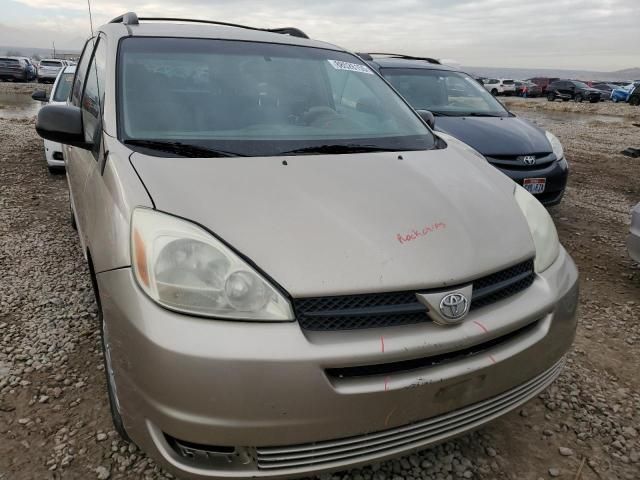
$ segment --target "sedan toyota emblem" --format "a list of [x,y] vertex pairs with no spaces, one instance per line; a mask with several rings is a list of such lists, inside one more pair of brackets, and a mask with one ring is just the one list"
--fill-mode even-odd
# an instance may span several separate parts
[[528,166],[531,166],[536,164],[536,157],[534,156],[524,156],[523,159],[523,163]]
[[450,321],[456,321],[462,319],[467,314],[468,308],[468,300],[462,293],[453,293],[445,296],[440,303],[440,312],[444,318]]

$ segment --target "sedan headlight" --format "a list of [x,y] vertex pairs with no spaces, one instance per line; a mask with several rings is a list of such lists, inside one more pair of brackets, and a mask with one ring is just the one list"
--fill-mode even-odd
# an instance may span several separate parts
[[517,184],[514,193],[515,199],[526,219],[532,236],[536,252],[534,266],[537,273],[544,271],[557,259],[560,249],[559,241],[556,229],[552,219],[548,212],[536,198]]
[[187,221],[146,208],[138,208],[133,211],[131,226],[132,262],[136,280],[149,297],[166,308],[185,313],[225,319],[264,321],[286,321],[294,319],[291,305],[285,297],[246,262],[220,241],[198,226]]
[[564,153],[563,148],[561,143],[557,137],[549,131],[545,131],[545,134],[552,147],[552,150],[557,159],[559,160],[564,157]]

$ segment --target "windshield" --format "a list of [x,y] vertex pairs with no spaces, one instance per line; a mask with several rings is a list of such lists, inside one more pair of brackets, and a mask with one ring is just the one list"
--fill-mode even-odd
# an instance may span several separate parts
[[470,76],[462,72],[441,70],[423,69],[382,69],[382,73],[388,80],[415,109],[422,110],[428,110],[435,114],[462,116],[469,115],[510,116],[506,110],[486,89]]
[[59,79],[57,85],[56,89],[53,96],[53,101],[60,102],[67,101],[72,83],[74,74],[72,73],[63,73]]
[[415,114],[384,82],[356,57],[344,52],[288,45],[220,40],[171,38],[127,38],[121,43],[118,66],[119,134],[121,140],[132,145],[161,146],[159,142],[179,143],[184,151],[184,144],[218,150],[227,154],[255,156],[271,156],[304,149],[307,154],[317,147],[319,153],[350,153],[347,148],[335,149],[336,145],[379,150],[421,150],[434,148],[435,138]]
[[586,84],[582,82],[574,81],[573,83],[576,87],[584,89],[589,89],[590,87]]
[[41,61],[40,65],[43,66],[61,67],[61,62],[55,61],[49,61],[43,60],[45,61]]

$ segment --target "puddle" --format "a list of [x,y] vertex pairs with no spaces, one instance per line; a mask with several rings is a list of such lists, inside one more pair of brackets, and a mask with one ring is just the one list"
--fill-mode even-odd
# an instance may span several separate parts
[[30,118],[36,115],[40,107],[41,103],[32,99],[30,94],[21,94],[0,92],[0,118]]

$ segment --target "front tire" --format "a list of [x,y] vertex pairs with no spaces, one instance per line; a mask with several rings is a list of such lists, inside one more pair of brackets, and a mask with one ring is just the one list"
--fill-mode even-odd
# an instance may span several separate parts
[[498,90],[496,89],[492,89],[491,92],[492,95],[494,96],[498,96]]
[[552,93],[548,93],[547,95],[547,99],[550,103],[551,102],[555,101],[555,95]]
[[125,441],[130,442],[131,441],[125,429],[119,409],[117,393],[115,386],[114,377],[111,360],[111,351],[108,339],[108,332],[102,311],[99,291],[97,281],[90,254],[88,254],[88,261],[92,285],[98,311],[98,320],[100,329],[101,341],[102,347],[107,390],[111,415],[113,424],[116,431]]
[[577,94],[574,98],[575,102],[578,103],[582,103],[583,99],[582,95],[581,94]]

